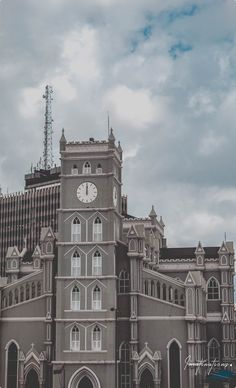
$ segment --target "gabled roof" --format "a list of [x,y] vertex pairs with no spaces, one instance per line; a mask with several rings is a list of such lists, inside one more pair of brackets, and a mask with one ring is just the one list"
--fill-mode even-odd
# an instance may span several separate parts
[[[163,259],[169,259],[174,258],[172,259],[183,258],[193,258],[197,257],[195,255],[196,247],[182,247],[180,248],[161,248],[160,251],[160,258]],[[219,246],[217,247],[204,247],[205,255],[206,258],[218,257]]]

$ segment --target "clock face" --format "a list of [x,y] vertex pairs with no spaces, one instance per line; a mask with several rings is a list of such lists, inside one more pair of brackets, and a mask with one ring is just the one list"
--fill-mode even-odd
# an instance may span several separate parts
[[116,208],[117,205],[117,190],[115,186],[114,185],[113,192],[113,203]]
[[77,196],[80,201],[84,203],[88,203],[92,202],[96,199],[97,195],[97,188],[94,183],[88,182],[84,182],[80,184],[77,190]]

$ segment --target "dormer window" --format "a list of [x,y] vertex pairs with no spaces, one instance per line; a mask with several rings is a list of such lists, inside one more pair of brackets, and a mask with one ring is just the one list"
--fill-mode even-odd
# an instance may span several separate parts
[[99,163],[96,168],[96,174],[101,174],[102,172],[102,167],[100,163]]
[[91,166],[90,162],[86,161],[83,166],[83,174],[91,174]]
[[78,175],[78,169],[76,164],[74,164],[71,170],[71,174],[74,175]]

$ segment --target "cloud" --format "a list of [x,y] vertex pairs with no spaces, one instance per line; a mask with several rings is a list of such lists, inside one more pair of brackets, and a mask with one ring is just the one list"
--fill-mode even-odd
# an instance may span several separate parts
[[31,162],[35,165],[42,154],[45,101],[41,98],[46,84],[52,85],[54,89],[52,108],[54,135],[54,155],[59,164],[58,143],[63,126],[68,140],[82,140],[91,137],[102,139],[107,137],[107,111],[109,111],[111,125],[124,150],[124,191],[129,197],[129,211],[142,217],[149,213],[151,204],[155,204],[159,215],[163,215],[169,245],[194,245],[199,239],[208,244],[220,244],[225,231],[230,238],[234,238],[233,232],[236,228],[235,175],[233,167],[236,163],[235,143],[236,99],[235,79],[236,75],[235,20],[235,2],[215,0],[193,2],[188,0],[140,0],[120,1],[116,0],[60,1],[50,0],[46,3],[34,0],[22,2],[13,0],[0,2],[2,18],[0,27],[1,45],[0,72],[0,83],[2,98],[0,109],[0,179],[4,192],[23,189],[23,174],[29,170]]

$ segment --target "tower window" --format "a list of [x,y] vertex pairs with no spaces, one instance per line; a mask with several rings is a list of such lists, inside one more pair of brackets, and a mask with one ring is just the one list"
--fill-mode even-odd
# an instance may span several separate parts
[[92,275],[97,276],[102,275],[102,257],[99,251],[96,251],[93,256],[92,261]]
[[120,347],[120,362],[119,366],[120,374],[120,387],[123,388],[129,388],[130,386],[130,357],[129,344],[125,343],[122,343]]
[[209,300],[218,300],[219,298],[219,284],[217,280],[213,277],[209,279],[207,290],[207,295]]
[[76,250],[71,258],[71,276],[76,277],[80,276],[81,274],[81,261],[80,256]]
[[83,166],[83,174],[91,174],[91,164],[87,161],[86,161]]
[[81,240],[81,225],[80,221],[78,217],[75,217],[73,221],[72,220],[71,229],[71,238],[72,242],[80,242]]
[[99,287],[97,286],[95,286],[94,290],[93,288],[92,301],[92,309],[95,310],[101,310],[101,291]]
[[96,351],[100,351],[101,349],[101,331],[99,327],[97,326],[96,325],[92,333],[92,350]]
[[126,270],[122,270],[119,275],[119,293],[128,293],[129,291],[129,274]]
[[73,290],[72,288],[71,299],[71,309],[75,311],[81,310],[80,309],[80,291],[78,287],[76,286],[74,286]]
[[102,172],[102,167],[100,163],[99,163],[96,168],[96,172],[97,174],[101,174]]
[[74,164],[71,170],[71,174],[74,175],[78,175],[78,169],[76,164]]
[[98,217],[96,217],[95,221],[94,219],[93,230],[93,241],[97,242],[102,241],[102,223],[100,218]]
[[80,333],[79,329],[76,325],[72,328],[71,332],[71,336],[70,347],[72,351],[79,351],[80,349]]

